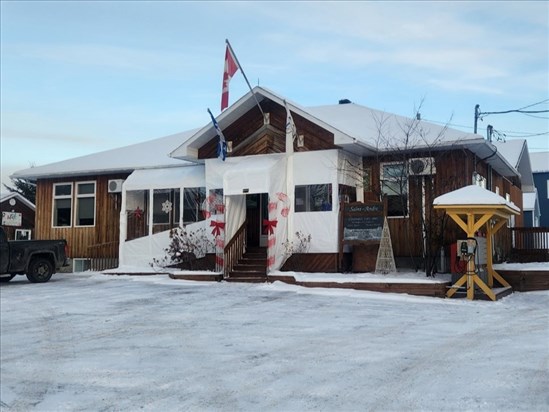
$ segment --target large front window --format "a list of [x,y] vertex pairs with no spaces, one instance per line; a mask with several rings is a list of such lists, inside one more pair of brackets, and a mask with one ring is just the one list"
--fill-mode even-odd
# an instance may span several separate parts
[[382,193],[387,199],[387,215],[395,217],[404,217],[408,215],[408,176],[405,163],[403,162],[393,162],[389,163],[381,163],[381,185]]
[[71,227],[72,209],[72,191],[73,187],[72,183],[61,183],[53,185],[53,227]]
[[295,187],[295,211],[298,212],[327,211],[332,211],[332,184],[318,184],[316,185],[303,185]]

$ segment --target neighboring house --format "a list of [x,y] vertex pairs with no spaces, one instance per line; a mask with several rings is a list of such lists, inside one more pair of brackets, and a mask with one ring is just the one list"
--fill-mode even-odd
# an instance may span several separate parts
[[[117,245],[121,265],[143,265],[163,256],[169,240],[169,229],[182,224],[191,229],[221,227],[225,247],[244,232],[246,247],[268,247],[269,269],[284,268],[287,242],[296,241],[296,232],[311,237],[311,242],[301,261],[304,270],[334,272],[341,270],[340,201],[387,200],[388,220],[397,263],[417,266],[425,252],[428,221],[435,227],[442,221],[442,215],[436,215],[431,206],[435,196],[475,183],[497,192],[522,209],[522,184],[519,172],[493,145],[480,136],[418,120],[378,111],[343,100],[334,105],[306,108],[287,101],[297,133],[292,146],[286,144],[287,114],[284,97],[262,87],[254,87],[255,96],[248,93],[219,115],[217,120],[227,142],[229,152],[225,161],[216,157],[219,140],[212,124],[205,119],[203,128],[145,143],[17,172],[12,176],[37,181],[37,230],[42,238],[65,237],[72,243],[73,256],[82,259],[93,258],[92,251],[108,244]],[[463,236],[462,229],[447,221],[443,244],[446,248]],[[124,181],[118,193],[110,192],[109,182]],[[522,225],[522,217],[517,217],[516,225]],[[265,118],[255,102],[261,105]]]
[[533,178],[537,189],[540,212],[540,221],[539,225],[545,227],[549,227],[549,152],[535,152],[530,154],[530,159],[532,166]]
[[35,205],[19,193],[13,192],[2,192],[0,195],[0,209],[2,217],[1,225],[5,232],[9,240],[28,240],[36,238],[34,233],[35,221]]
[[[520,176],[521,185],[523,193],[523,205],[522,209],[523,217],[522,227],[535,227],[539,226],[540,218],[540,210],[537,191],[535,185],[533,172],[531,162],[531,156],[528,149],[527,141],[523,139],[517,139],[503,142],[495,142],[494,144],[498,150],[518,172]],[[514,224],[511,226],[519,226]]]

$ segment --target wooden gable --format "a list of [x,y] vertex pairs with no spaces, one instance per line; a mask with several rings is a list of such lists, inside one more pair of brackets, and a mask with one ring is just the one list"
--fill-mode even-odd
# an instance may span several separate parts
[[[242,156],[264,154],[281,153],[285,152],[286,116],[286,108],[270,100],[262,100],[261,105],[262,109],[269,117],[269,124],[264,124],[261,113],[255,106],[230,125],[223,130],[226,141],[232,143],[232,152],[227,156]],[[297,147],[297,142],[294,143],[294,152],[321,150],[327,150],[337,148],[334,144],[334,134],[300,116],[293,112],[292,116],[294,120],[298,135],[302,135],[304,143],[303,147]],[[218,137],[216,136],[198,150],[198,159],[213,158],[217,157]]]

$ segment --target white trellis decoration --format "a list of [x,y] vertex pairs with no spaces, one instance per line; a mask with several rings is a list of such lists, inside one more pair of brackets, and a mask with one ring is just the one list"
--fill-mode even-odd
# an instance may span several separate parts
[[387,221],[387,219],[385,216],[381,239],[376,262],[375,272],[378,273],[387,274],[391,272],[396,272],[396,268],[393,251],[390,232]]

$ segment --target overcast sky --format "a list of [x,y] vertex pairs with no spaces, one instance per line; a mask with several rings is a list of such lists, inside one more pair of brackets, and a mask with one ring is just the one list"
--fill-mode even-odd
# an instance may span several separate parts
[[[421,103],[422,119],[451,124],[457,129],[473,132],[475,103],[484,112],[549,109],[549,2],[465,2],[176,2],[1,1],[1,140],[2,182],[9,182],[8,175],[15,171],[176,133],[208,124],[207,108],[219,115],[225,39],[229,39],[251,84],[259,84],[303,106],[333,105],[343,98],[370,107],[410,117]],[[488,123],[509,139],[526,137],[531,151],[549,150],[549,113],[487,115],[479,125],[478,133],[485,135]],[[230,104],[249,91],[240,71],[230,83]]]

